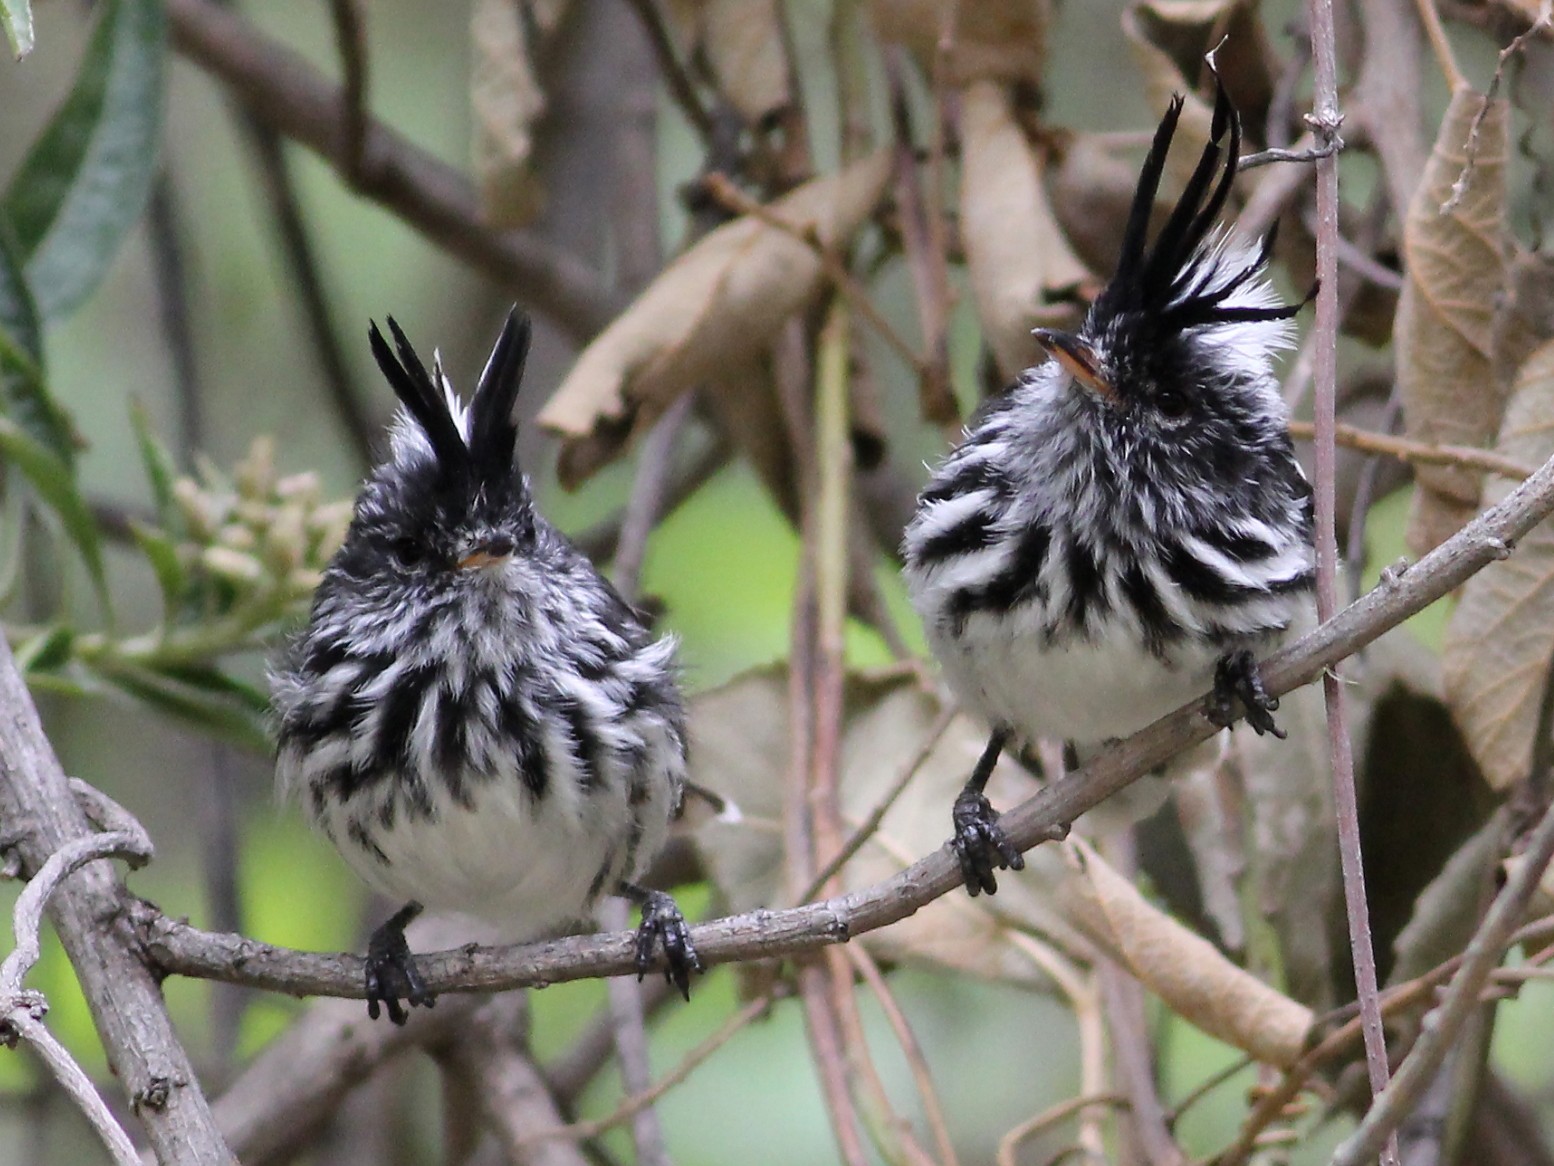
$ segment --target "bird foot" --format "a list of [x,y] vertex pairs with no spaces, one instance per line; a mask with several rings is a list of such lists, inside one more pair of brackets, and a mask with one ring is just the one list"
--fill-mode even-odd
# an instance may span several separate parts
[[641,908],[641,922],[638,929],[635,961],[639,982],[653,966],[655,949],[662,947],[665,979],[689,1002],[690,973],[704,970],[690,937],[689,927],[682,913],[671,896],[661,891],[633,889],[629,896],[639,901]]
[[967,788],[957,797],[953,810],[955,833],[951,843],[959,862],[967,891],[974,897],[984,892],[992,896],[998,890],[994,869],[1022,870],[1026,864],[1022,853],[1008,838],[999,821],[999,816],[983,793],[973,788]]
[[365,965],[365,983],[369,1017],[376,1021],[380,1015],[380,1005],[385,1006],[392,1024],[403,1026],[409,1017],[401,999],[410,1005],[430,1008],[435,1005],[435,996],[427,989],[404,935],[404,927],[421,912],[420,903],[410,903],[374,931],[369,941]]
[[1235,720],[1238,702],[1244,708],[1246,722],[1260,735],[1267,733],[1284,740],[1288,733],[1278,728],[1272,714],[1279,709],[1279,700],[1266,693],[1255,658],[1249,649],[1240,649],[1227,654],[1217,663],[1213,690],[1209,699],[1208,716],[1216,724],[1226,728]]

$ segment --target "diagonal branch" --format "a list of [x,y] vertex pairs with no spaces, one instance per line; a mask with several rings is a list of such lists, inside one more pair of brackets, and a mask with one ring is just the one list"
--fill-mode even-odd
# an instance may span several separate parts
[[[1413,566],[1387,570],[1378,586],[1311,633],[1264,662],[1261,675],[1270,694],[1279,695],[1305,684],[1455,588],[1492,561],[1506,557],[1513,543],[1554,510],[1554,462],[1553,458],[1497,505],[1483,513]],[[783,910],[763,910],[713,921],[692,929],[697,950],[707,965],[812,951],[896,922],[961,884],[959,867],[944,847],[882,882],[819,902]],[[363,996],[362,960],[355,955],[296,952],[238,936],[209,933],[164,915],[151,903],[135,902],[129,917],[144,947],[144,958],[161,973],[209,978],[298,995]],[[1011,838],[1024,850],[1062,833],[1076,817],[1217,730],[1206,716],[1206,700],[1200,699],[1106,749],[1085,766],[1002,815]],[[602,976],[635,974],[635,936],[617,932],[507,947],[469,947],[416,957],[432,991],[500,990]]]
[[333,165],[350,188],[386,208],[443,249],[502,282],[523,304],[548,317],[577,342],[596,334],[620,306],[595,270],[576,256],[528,232],[492,230],[479,219],[474,191],[466,178],[379,121],[363,116],[359,161],[352,160],[356,148],[342,127],[352,124],[350,109],[341,91],[295,53],[263,36],[251,23],[205,0],[168,0],[167,9],[175,49],[223,83],[257,120],[311,149]]

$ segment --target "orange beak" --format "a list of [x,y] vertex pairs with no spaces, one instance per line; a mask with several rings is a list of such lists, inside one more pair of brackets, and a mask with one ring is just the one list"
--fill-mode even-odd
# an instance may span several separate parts
[[483,545],[475,548],[457,561],[458,568],[466,570],[484,568],[502,564],[511,558],[515,549],[513,543],[506,537],[499,536]]
[[1057,361],[1073,378],[1078,384],[1104,398],[1112,397],[1113,389],[1101,375],[1095,355],[1089,345],[1073,334],[1049,329],[1039,328],[1033,330],[1033,335],[1046,352]]

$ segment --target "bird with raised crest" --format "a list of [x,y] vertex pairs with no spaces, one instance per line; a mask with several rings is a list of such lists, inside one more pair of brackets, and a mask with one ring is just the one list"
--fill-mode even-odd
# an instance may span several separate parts
[[905,577],[932,649],[958,699],[992,726],[988,744],[953,808],[953,846],[970,894],[997,891],[995,870],[1024,867],[983,790],[1002,752],[1011,745],[1051,737],[1082,747],[1125,736],[1209,691],[1215,721],[1228,725],[1239,703],[1253,729],[1279,734],[1255,659],[1278,644],[1311,603],[1314,575],[1312,492],[1292,450],[1273,357],[1293,342],[1292,318],[1304,304],[1283,304],[1266,279],[1273,236],[1252,244],[1216,225],[1236,176],[1241,138],[1239,119],[1218,78],[1210,137],[1178,200],[1151,243],[1147,232],[1183,101],[1175,97],[1154,135],[1126,222],[1117,269],[1075,333],[1038,329],[1035,334],[1049,356],[973,415],[962,441],[932,474],[904,536]]
[[347,534],[318,586],[308,624],[272,672],[278,728],[278,782],[370,887],[407,905],[371,935],[365,973],[369,1014],[404,1023],[405,1006],[434,1003],[407,945],[403,928],[426,905],[492,921],[511,940],[535,938],[587,918],[602,895],[622,895],[643,908],[636,951],[639,973],[649,968],[661,948],[668,976],[684,995],[699,964],[682,915],[669,896],[635,882],[664,844],[684,790],[686,723],[672,640],[655,638],[590,561],[538,513],[527,481],[515,464],[517,425],[512,416],[529,344],[529,322],[511,312],[468,405],[462,403],[436,359],[431,374],[391,317],[392,348],[374,324],[369,333],[373,355],[402,406],[391,431],[390,452],[362,486]]

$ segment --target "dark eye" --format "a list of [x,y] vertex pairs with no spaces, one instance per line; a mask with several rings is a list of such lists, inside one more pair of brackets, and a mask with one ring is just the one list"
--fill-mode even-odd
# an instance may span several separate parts
[[390,545],[390,551],[399,564],[406,567],[413,567],[425,560],[426,556],[425,551],[418,541],[409,537],[401,537],[394,540]]
[[1177,390],[1167,388],[1157,391],[1154,398],[1155,408],[1165,417],[1174,419],[1180,418],[1186,414],[1188,407],[1186,396]]

